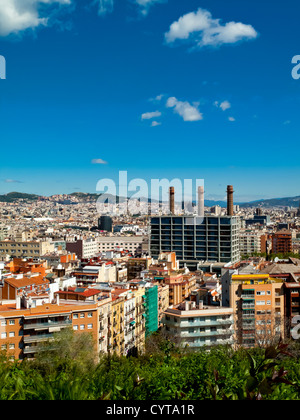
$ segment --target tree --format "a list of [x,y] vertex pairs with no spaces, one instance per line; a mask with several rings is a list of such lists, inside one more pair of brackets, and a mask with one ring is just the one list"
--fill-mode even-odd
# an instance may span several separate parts
[[62,370],[73,370],[80,374],[85,374],[96,365],[98,359],[92,335],[89,333],[75,333],[71,328],[67,328],[55,334],[52,339],[44,343],[40,348],[36,355],[35,363],[39,368],[49,372],[56,372]]

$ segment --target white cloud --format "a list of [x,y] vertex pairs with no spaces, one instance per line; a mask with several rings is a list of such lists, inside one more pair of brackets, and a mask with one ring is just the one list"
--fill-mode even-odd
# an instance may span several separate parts
[[101,159],[94,159],[90,162],[93,164],[107,164],[107,162]]
[[154,127],[161,125],[161,123],[156,121],[152,121],[152,122],[151,126]]
[[230,117],[227,119],[231,122],[232,122],[236,121],[234,117]]
[[141,118],[142,120],[146,120],[154,118],[159,117],[162,115],[160,111],[156,111],[152,112],[149,112],[142,114]]
[[148,14],[150,7],[151,7],[155,4],[161,3],[165,1],[166,0],[134,0],[135,3],[139,6],[141,14],[146,15]]
[[[53,14],[53,5],[59,6],[64,5],[71,5],[72,0],[0,0],[0,36],[7,36],[13,33],[18,33],[28,29],[34,29],[40,26],[47,26],[52,12]],[[43,4],[43,15],[41,15],[41,7]]]
[[220,108],[224,111],[231,108],[231,104],[227,101],[225,101],[220,104]]
[[217,101],[215,101],[214,104],[216,107],[220,108],[224,111],[226,111],[226,110],[231,108],[231,104],[227,101],[224,101],[220,103]]
[[7,179],[3,181],[6,183],[22,183],[22,181],[11,179]]
[[94,0],[94,3],[99,5],[98,11],[99,15],[104,15],[113,11],[114,5],[114,0]]
[[197,12],[192,12],[184,15],[177,21],[172,23],[169,30],[165,35],[165,39],[167,43],[172,43],[178,40],[192,40],[195,45],[200,48],[206,46],[218,46],[224,44],[233,44],[239,41],[256,38],[258,34],[254,28],[250,25],[246,25],[239,22],[229,22],[223,25],[220,23],[220,19],[214,19],[209,11],[199,8]]
[[198,121],[203,119],[203,115],[198,111],[197,105],[192,106],[189,102],[185,101],[185,102],[177,100],[178,99],[174,97],[170,97],[167,101],[166,106],[169,108],[174,108],[174,112],[175,112],[182,117],[184,121]]

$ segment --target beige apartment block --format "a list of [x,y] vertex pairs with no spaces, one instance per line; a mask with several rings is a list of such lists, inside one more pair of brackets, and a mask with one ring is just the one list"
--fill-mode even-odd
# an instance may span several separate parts
[[235,340],[237,345],[241,345],[245,347],[264,346],[268,345],[278,339],[280,335],[284,338],[285,325],[284,308],[284,297],[283,282],[281,279],[273,278],[267,274],[259,274],[257,275],[232,275],[229,287],[229,295],[230,307],[234,309],[235,332]]
[[7,256],[21,258],[29,257],[33,258],[35,257],[39,257],[47,253],[54,252],[55,246],[53,242],[47,241],[0,241],[0,258],[6,258]]

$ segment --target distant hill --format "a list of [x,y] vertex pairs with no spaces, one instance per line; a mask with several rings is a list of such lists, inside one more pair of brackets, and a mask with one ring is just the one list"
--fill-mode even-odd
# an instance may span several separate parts
[[243,207],[294,207],[299,208],[300,196],[295,196],[297,197],[291,197],[279,198],[260,200],[241,204],[240,206]]
[[[249,207],[294,207],[298,208],[300,201],[300,195],[295,197],[290,197],[259,200],[243,203],[235,202],[235,204],[239,205],[244,208]],[[16,192],[11,192],[7,194],[0,195],[0,202],[5,202],[9,203],[16,202],[20,200],[30,201],[34,201],[38,200],[41,196],[35,194],[31,194]],[[78,199],[81,202],[95,202],[101,195],[97,193],[93,193],[75,192],[68,195]],[[221,201],[205,200],[205,207],[212,207],[218,205],[224,208],[228,207],[226,201]],[[116,202],[118,203],[125,202],[123,197],[116,196]],[[145,198],[141,198],[142,201],[146,201],[150,202],[150,199]],[[112,196],[108,194],[107,196],[110,196],[112,199]],[[157,202],[157,199],[152,201]]]
[[34,194],[30,194],[15,192],[11,192],[11,193],[0,195],[0,202],[15,202],[21,199],[29,201],[36,201],[39,197],[39,196]]

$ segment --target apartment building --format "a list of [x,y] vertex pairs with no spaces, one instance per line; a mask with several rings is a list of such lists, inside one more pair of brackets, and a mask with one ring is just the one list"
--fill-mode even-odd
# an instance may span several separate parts
[[0,241],[2,241],[6,239],[7,238],[8,238],[11,227],[5,224],[1,224],[0,222]]
[[298,324],[298,320],[300,316],[300,285],[299,281],[300,275],[297,282],[293,281],[286,281],[284,284],[285,301],[285,305],[286,325],[285,323],[286,331],[286,336],[289,338],[293,338],[293,328]]
[[71,253],[75,253],[79,259],[86,258],[91,258],[96,255],[99,254],[99,250],[98,243],[94,238],[89,238],[87,239],[77,239],[71,242],[67,242],[66,245],[66,250],[70,252]]
[[234,336],[233,322],[233,308],[214,307],[204,306],[202,302],[186,301],[180,304],[170,307],[164,313],[163,323],[166,331],[174,337],[183,347],[187,347],[193,350],[199,350],[204,346],[208,348],[217,345],[234,345],[233,335]]
[[11,257],[24,258],[30,257],[28,258],[40,257],[47,253],[54,252],[55,247],[53,242],[47,241],[30,241],[26,242],[20,241],[8,241],[0,241],[0,259],[5,260],[7,256]]
[[162,321],[163,319],[164,313],[170,305],[169,302],[169,285],[159,284],[158,285],[158,325],[159,329],[163,325]]
[[285,229],[276,232],[272,234],[272,253],[277,254],[283,253],[283,254],[292,252],[292,234],[289,230]]
[[124,329],[125,351],[124,355],[132,355],[136,354],[136,340],[135,333],[136,323],[135,314],[136,310],[135,305],[135,297],[134,292],[130,291],[126,291],[126,298],[124,302]]
[[131,236],[133,235],[123,236],[114,235],[112,236],[105,236],[97,237],[96,239],[98,246],[98,252],[103,252],[118,249],[124,249],[130,251],[134,255],[137,253],[142,253],[142,246],[146,238],[143,236]]
[[139,258],[132,258],[128,259],[127,264],[127,276],[129,281],[140,277],[142,271],[147,270],[152,262],[152,259],[149,257],[143,257]]
[[246,347],[263,346],[278,338],[280,334],[284,339],[285,333],[284,294],[283,283],[282,279],[272,277],[267,274],[232,274],[229,280],[227,276],[222,279],[222,295],[223,301],[229,302],[229,306],[234,309],[235,333],[236,344]]
[[125,351],[125,344],[124,331],[125,327],[124,312],[124,307],[125,297],[120,295],[124,294],[124,290],[119,290],[113,289],[111,294],[112,298],[111,311],[110,325],[110,329],[108,345],[108,349],[109,353],[115,353],[118,355],[124,355]]
[[135,302],[135,338],[136,350],[138,354],[143,354],[145,347],[145,316],[146,318],[144,302],[145,288],[137,282],[133,281],[129,283],[130,290],[134,292]]
[[257,253],[261,253],[262,252],[261,247],[261,233],[257,232],[246,231],[240,233],[240,252],[241,256],[245,256],[250,255]]
[[76,278],[79,284],[86,286],[90,284],[105,282],[108,283],[116,282],[117,278],[117,269],[116,264],[110,261],[107,262],[103,261],[104,262],[93,263],[82,266],[84,267],[77,268],[73,272],[73,274]]

